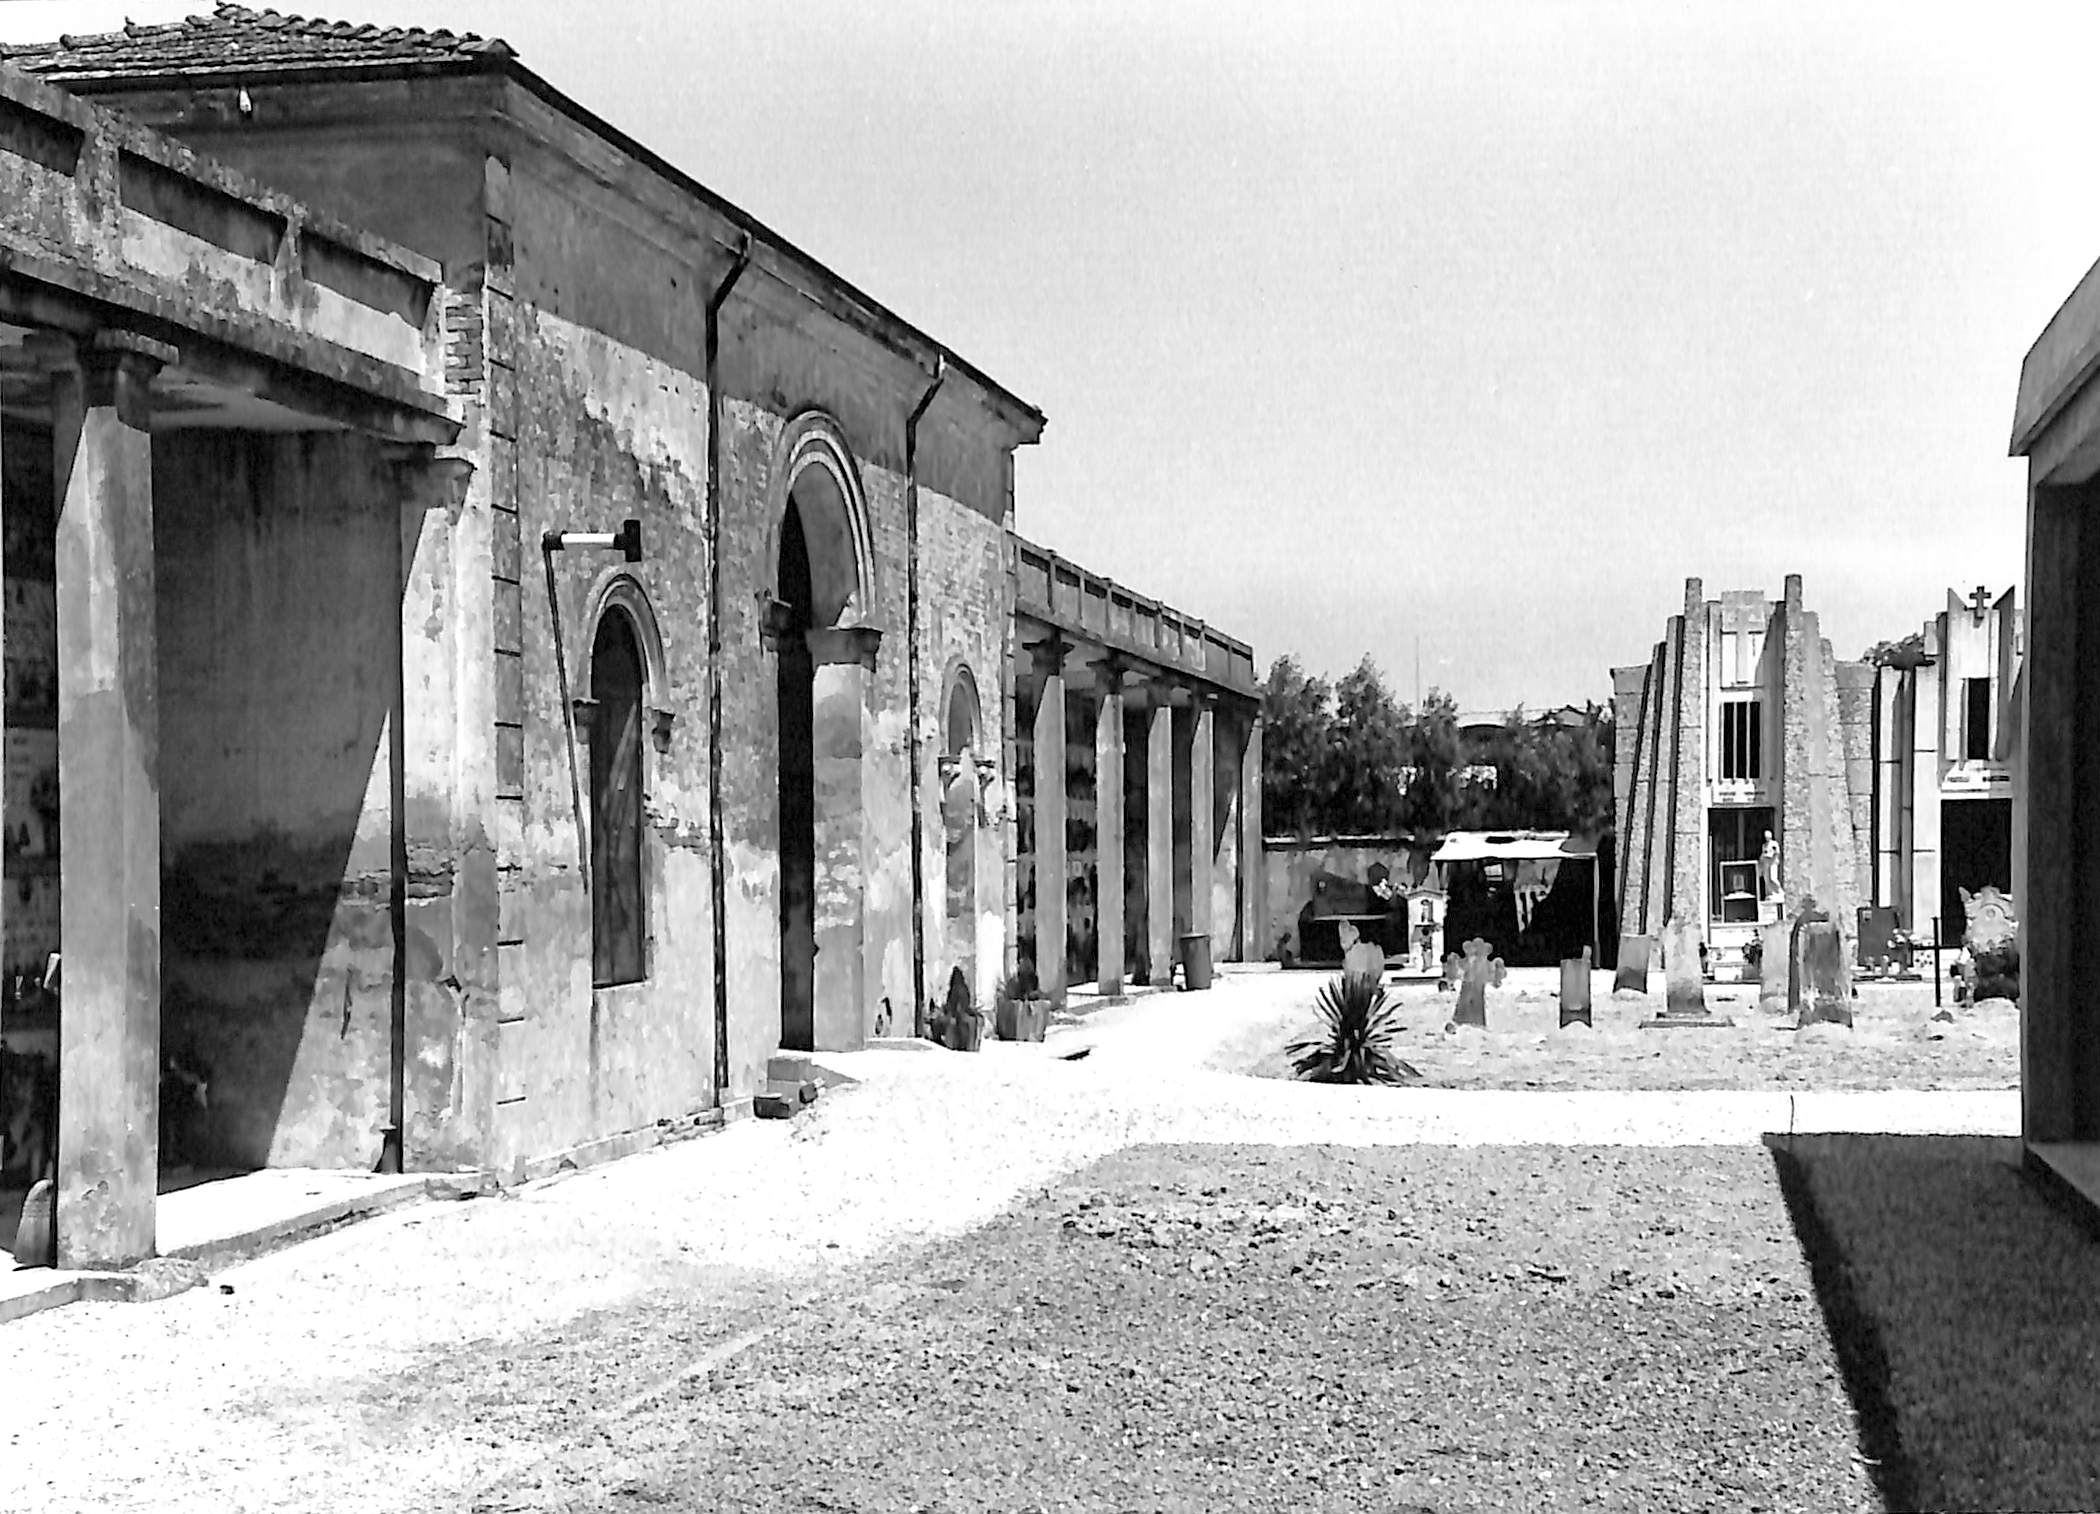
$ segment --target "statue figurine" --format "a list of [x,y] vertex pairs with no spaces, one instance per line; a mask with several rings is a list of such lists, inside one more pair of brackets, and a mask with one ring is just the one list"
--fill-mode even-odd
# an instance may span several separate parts
[[1782,892],[1779,870],[1780,856],[1779,846],[1771,831],[1766,830],[1759,858],[1759,900],[1780,896]]

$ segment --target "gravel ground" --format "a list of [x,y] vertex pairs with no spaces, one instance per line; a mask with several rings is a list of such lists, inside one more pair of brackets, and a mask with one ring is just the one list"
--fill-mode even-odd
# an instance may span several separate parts
[[[1946,989],[1948,1019],[1936,1021],[1932,985],[1865,982],[1853,1004],[1855,1025],[1796,1031],[1793,1018],[1760,1013],[1755,985],[1709,984],[1706,1001],[1715,1015],[1736,1022],[1725,1028],[1663,1031],[1640,1029],[1664,1007],[1662,994],[1612,994],[1610,973],[1593,974],[1592,1027],[1559,1027],[1557,969],[1518,969],[1487,995],[1488,1029],[1448,1028],[1456,997],[1429,984],[1404,984],[1387,990],[1403,1006],[1397,1051],[1435,1087],[1578,1089],[1979,1089],[2018,1086],[2018,1008],[2004,999],[1955,1008]],[[1329,973],[1271,974],[1261,990],[1272,1017],[1250,1019],[1214,1052],[1212,1066],[1277,1079],[1291,1076],[1285,1047],[1317,1024],[1314,997]]]
[[1866,1511],[1881,1506],[1857,1446],[1839,1375],[1766,1152],[1522,1147],[1376,1150],[1150,1147],[1120,1153],[1022,1211],[920,1255],[913,1279],[807,1311],[735,1363],[681,1388],[674,1437],[651,1415],[622,1424],[600,1456],[505,1491],[491,1506],[507,1510],[742,1507],[872,1511],[1564,1509]]
[[[709,1365],[758,1330],[851,1318],[910,1302],[935,1274],[914,1241],[962,1246],[956,1277],[1000,1276],[1002,1245],[1050,1226],[1039,1218],[970,1239],[1017,1203],[1047,1203],[1076,1169],[1134,1146],[1199,1142],[1360,1147],[1550,1145],[1695,1147],[1678,1162],[1770,1161],[1749,1146],[1775,1128],[2009,1132],[2018,1118],[2013,1094],[1558,1093],[1334,1090],[1195,1070],[1195,1064],[1275,1010],[1282,975],[1225,976],[1217,990],[1104,1011],[1084,1028],[1093,1055],[1067,1064],[1036,1048],[994,1047],[981,1056],[878,1051],[832,1060],[865,1081],[789,1125],[757,1123],[492,1199],[407,1210],[226,1271],[216,1286],[150,1306],[79,1305],[0,1329],[0,1501],[40,1510],[453,1509],[532,1493],[535,1479],[559,1493],[562,1467],[617,1471],[604,1452],[646,1431],[671,1455],[700,1409],[679,1399],[681,1381],[736,1379],[770,1344],[717,1373]],[[813,1334],[794,1355],[797,1378],[812,1381],[860,1347]],[[1071,1293],[1070,1349],[1111,1351],[1083,1293]],[[1497,1200],[1479,1211],[1506,1235],[1537,1225],[1542,1206]],[[1744,1235],[1787,1249],[1784,1214],[1767,1207],[1740,1215]],[[1067,1278],[1041,1273],[1045,1296],[1115,1272],[1097,1256]],[[1762,1316],[1738,1300],[1738,1348],[1754,1349]],[[1534,1421],[1518,1383],[1498,1403],[1513,1426]],[[1423,1242],[1457,1252],[1470,1243],[1438,1220]],[[924,1404],[935,1421],[963,1404]],[[1482,1330],[1509,1306],[1476,1315]]]

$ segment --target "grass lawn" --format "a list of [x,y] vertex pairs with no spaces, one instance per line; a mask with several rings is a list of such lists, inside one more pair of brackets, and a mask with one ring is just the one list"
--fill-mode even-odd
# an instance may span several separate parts
[[[1859,988],[1852,1030],[1827,1025],[1798,1033],[1791,1018],[1759,1013],[1756,985],[1708,985],[1709,1008],[1736,1023],[1720,1029],[1641,1030],[1663,1006],[1661,993],[1613,995],[1608,972],[1593,975],[1593,1028],[1559,1028],[1557,969],[1521,969],[1487,994],[1487,1029],[1447,1029],[1457,996],[1423,983],[1387,989],[1403,1006],[1396,1051],[1434,1086],[1454,1088],[1631,1089],[1968,1089],[2012,1087],[2019,1081],[2017,1009],[2002,999],[1954,1009],[1949,1020],[1935,1020],[1932,984],[1865,983]],[[1306,971],[1273,975],[1259,987],[1274,1002],[1275,1012],[1226,1041],[1209,1059],[1213,1068],[1268,1077],[1290,1077],[1285,1047],[1315,1026],[1314,995],[1331,974]]]
[[2018,1142],[2000,1138],[1827,1135],[1772,1142],[1862,1427],[1890,1509],[2009,1510],[2095,1510],[2100,1504],[2100,1244],[2082,1223],[2019,1171]]

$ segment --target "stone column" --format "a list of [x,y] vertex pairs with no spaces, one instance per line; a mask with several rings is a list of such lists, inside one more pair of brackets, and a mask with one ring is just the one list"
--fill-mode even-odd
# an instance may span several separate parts
[[1149,982],[1163,988],[1171,983],[1175,947],[1174,890],[1173,711],[1171,688],[1156,684],[1151,688],[1146,748],[1147,830],[1146,838]]
[[1124,864],[1124,750],[1123,683],[1128,664],[1111,653],[1097,665],[1101,685],[1096,732],[1096,901],[1097,989],[1104,997],[1120,994],[1123,988],[1125,911]]
[[1038,686],[1038,700],[1034,723],[1034,793],[1033,800],[1036,973],[1039,992],[1061,1006],[1065,1003],[1068,866],[1067,835],[1065,680],[1062,662],[1072,646],[1054,633],[1031,647]]
[[173,350],[126,334],[106,331],[80,353],[80,367],[54,376],[53,407],[58,513],[56,547],[62,927],[62,995],[56,1225],[58,1266],[69,1269],[116,1269],[155,1255],[160,1037],[160,832],[150,384]]
[[1216,847],[1214,832],[1215,794],[1215,694],[1204,688],[1194,692],[1190,766],[1190,872],[1188,933],[1210,936],[1213,924],[1213,878]]
[[864,766],[870,746],[871,688],[880,635],[873,627],[810,630],[806,635],[814,666],[812,728],[815,843],[813,910],[816,949],[812,997],[812,1050],[847,1051],[864,1048],[872,1015],[868,984],[880,984],[880,961],[874,955],[865,909],[871,857],[868,845]]
[[[1905,902],[1911,915],[1911,929],[1924,936],[1932,931],[1934,918],[1944,913],[1940,884],[1941,799],[1940,794],[1944,688],[1939,664],[1927,663],[1914,670],[1910,763],[1909,897]],[[1942,919],[1942,936],[1957,944],[1966,925],[1963,919]]]
[[1252,963],[1263,960],[1269,947],[1265,897],[1265,862],[1263,846],[1262,769],[1263,724],[1257,712],[1251,715],[1241,753],[1239,818],[1241,829],[1238,861],[1241,927],[1240,960]]
[[1677,724],[1674,772],[1668,915],[1692,922],[1701,941],[1707,936],[1709,865],[1706,736],[1712,688],[1709,672],[1709,617],[1701,579],[1687,579],[1680,646],[1679,695],[1674,715]]
[[[461,659],[475,633],[464,621],[472,587],[488,581],[486,565],[463,563],[459,542],[472,462],[426,448],[403,448],[395,457],[394,474],[401,502],[401,627],[399,692],[390,734],[391,800],[398,908],[390,1118],[381,1164],[397,1171],[460,1167],[490,1157],[497,1079],[506,1074],[522,1083],[529,1052],[521,1029],[506,1030],[499,1004],[493,1048],[467,1022],[501,992],[494,963],[498,928],[494,860],[484,821],[461,774],[473,770],[471,740],[488,729],[465,725],[459,691],[467,675]],[[472,837],[483,838],[478,855],[470,856]],[[510,1023],[530,1026],[521,1013]]]

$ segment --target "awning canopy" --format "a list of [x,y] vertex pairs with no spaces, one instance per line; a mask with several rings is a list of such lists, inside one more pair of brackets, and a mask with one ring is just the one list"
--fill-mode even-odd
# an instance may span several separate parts
[[1513,831],[1509,832],[1455,832],[1447,835],[1430,860],[1437,864],[1499,860],[1593,858],[1596,854],[1595,840],[1566,832]]

